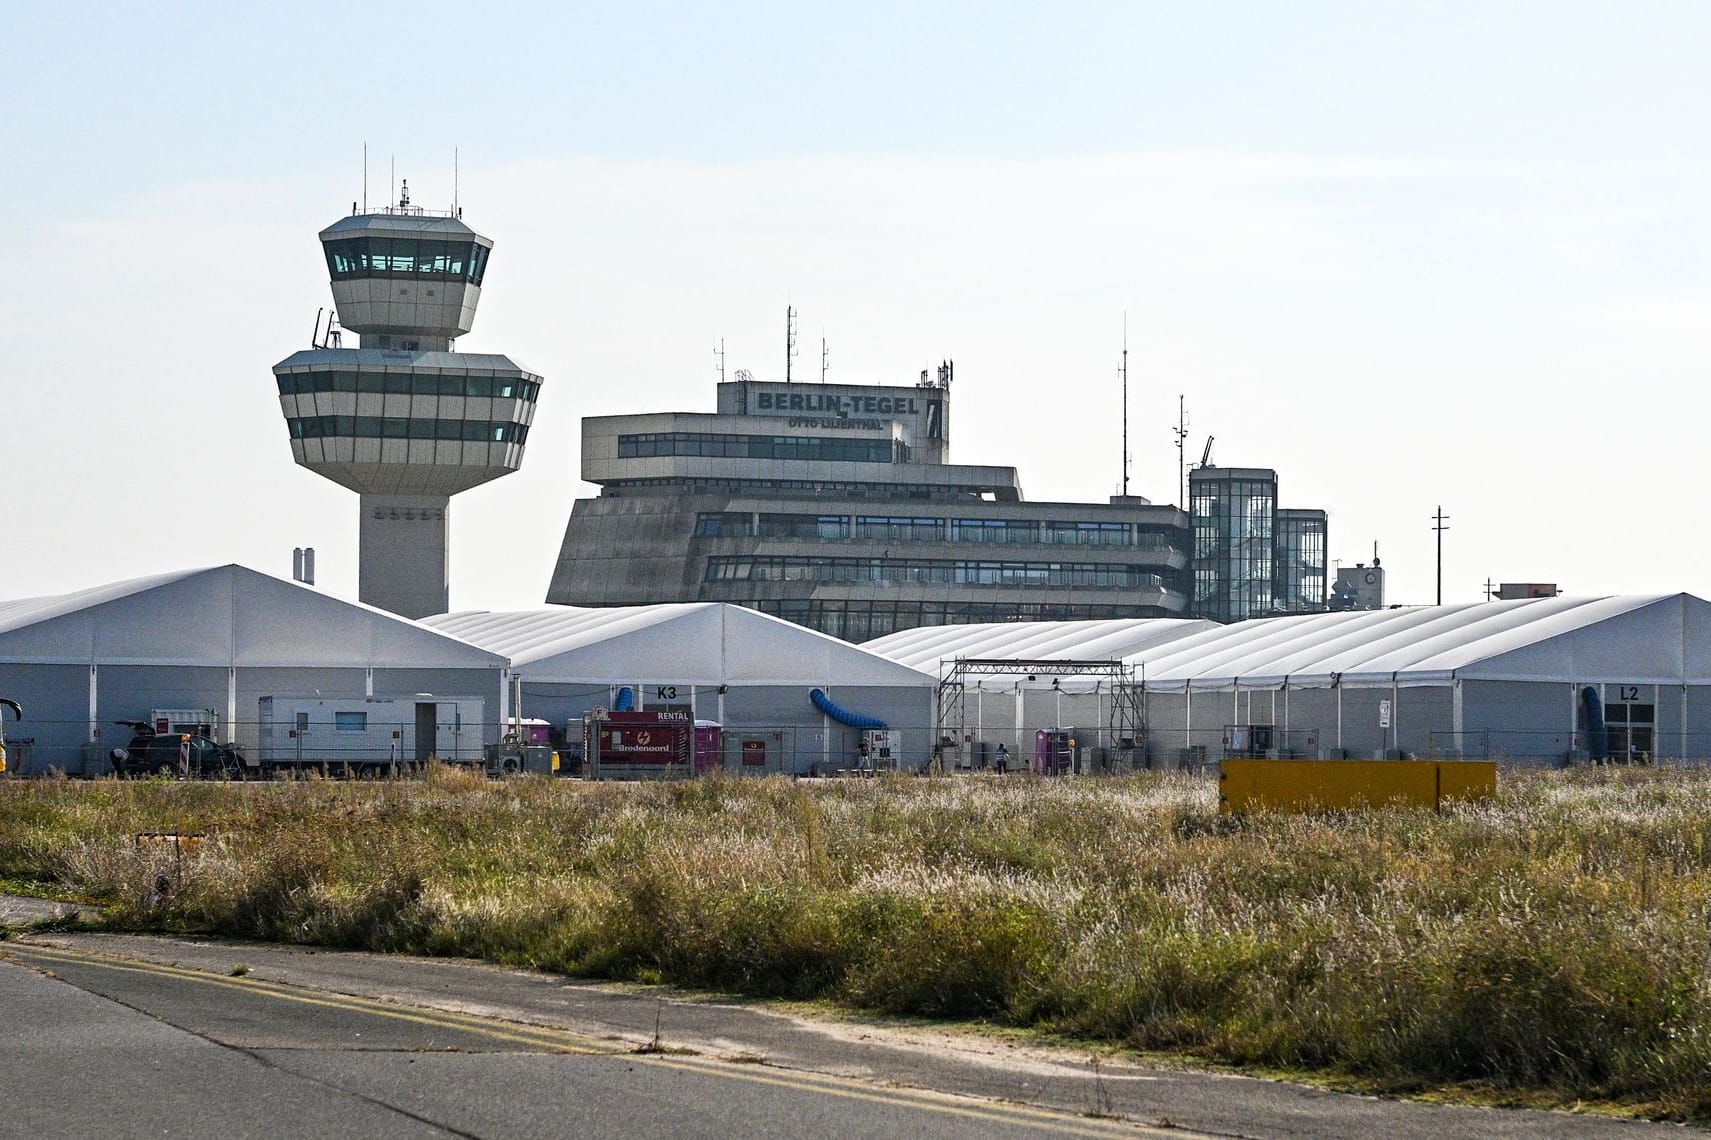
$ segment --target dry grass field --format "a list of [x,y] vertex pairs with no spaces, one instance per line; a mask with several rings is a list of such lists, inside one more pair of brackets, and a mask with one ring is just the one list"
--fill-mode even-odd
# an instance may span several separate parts
[[[1496,803],[1449,811],[1220,818],[1211,781],[1172,777],[1073,780],[904,778],[834,782],[706,780],[630,787],[528,778],[501,783],[446,770],[418,782],[263,784],[29,781],[0,782],[0,876],[28,887],[107,903],[110,925],[483,958],[586,976],[664,982],[921,1016],[967,1018],[1216,1061],[1331,1074],[1395,1092],[1447,1088],[1539,1104],[1599,1100],[1658,1115],[1711,1120],[1711,772],[1664,769],[1507,774]],[[133,842],[139,831],[204,834],[193,853]]]

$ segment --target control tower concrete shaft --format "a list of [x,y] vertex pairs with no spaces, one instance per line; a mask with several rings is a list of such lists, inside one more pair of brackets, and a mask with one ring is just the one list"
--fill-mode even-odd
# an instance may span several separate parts
[[542,379],[504,355],[454,352],[454,340],[471,330],[493,242],[462,223],[460,211],[439,215],[409,204],[407,183],[398,205],[344,218],[320,232],[339,324],[360,336],[358,348],[342,347],[339,333],[317,334],[315,347],[294,353],[273,368],[296,462],[360,494],[359,597],[361,601],[415,619],[449,609],[449,497],[519,468]]

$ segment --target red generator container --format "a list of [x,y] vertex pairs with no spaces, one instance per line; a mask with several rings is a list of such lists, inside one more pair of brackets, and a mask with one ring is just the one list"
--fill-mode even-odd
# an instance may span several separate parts
[[685,711],[643,711],[594,713],[583,719],[585,773],[591,779],[656,779],[685,777],[719,767],[722,762],[722,726],[712,722],[693,722]]

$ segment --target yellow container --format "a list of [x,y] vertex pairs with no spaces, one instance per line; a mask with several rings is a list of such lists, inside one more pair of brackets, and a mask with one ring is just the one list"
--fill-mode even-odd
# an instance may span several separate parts
[[1496,792],[1496,764],[1488,761],[1380,760],[1293,760],[1229,759],[1220,763],[1219,806],[1220,813],[1334,810],[1396,806],[1439,808],[1446,803],[1493,798]]

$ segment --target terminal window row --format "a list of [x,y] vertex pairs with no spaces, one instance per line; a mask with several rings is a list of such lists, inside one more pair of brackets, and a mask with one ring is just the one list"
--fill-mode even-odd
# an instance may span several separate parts
[[884,439],[733,435],[686,432],[669,432],[619,436],[617,453],[620,458],[675,456],[889,463],[909,462],[909,448],[899,441]]
[[870,498],[890,500],[937,501],[949,502],[994,501],[995,495],[990,489],[951,485],[880,483],[810,480],[710,479],[658,478],[615,480],[604,484],[603,495],[620,495],[626,490],[675,492],[696,495],[815,498]]
[[532,380],[483,374],[434,374],[399,372],[368,372],[343,370],[277,374],[279,394],[286,395],[337,393],[464,396],[483,398],[516,398],[534,402],[538,395],[540,383]]
[[352,416],[318,416],[286,419],[291,437],[303,439],[339,437],[427,440],[458,440],[468,442],[505,442],[521,444],[526,442],[528,426],[524,424],[452,419]]
[[324,251],[332,281],[365,278],[395,278],[463,280],[477,286],[481,285],[490,252],[489,247],[470,240],[453,241],[404,237],[364,236],[324,242]]
[[698,515],[695,534],[702,537],[726,536],[771,538],[846,539],[894,542],[961,542],[1131,546],[1165,550],[1172,545],[1170,534],[1119,522],[1087,522],[1052,520],[1002,520],[931,517],[729,512],[705,512]]
[[1289,612],[1305,612],[1323,609],[1326,599],[1327,578],[1326,557],[1326,519],[1322,512],[1293,512],[1279,511],[1274,526],[1274,572],[1276,600],[1279,609]]
[[1073,603],[1009,603],[926,601],[882,599],[769,599],[744,603],[764,612],[848,641],[858,643],[903,630],[935,625],[1025,621],[1099,620],[1179,616],[1159,606]]
[[1064,587],[1164,589],[1164,578],[1149,569],[1133,566],[1052,562],[1011,562],[956,560],[782,556],[715,556],[708,559],[704,580],[711,582],[736,581],[806,581],[860,583],[922,583],[1022,587]]

